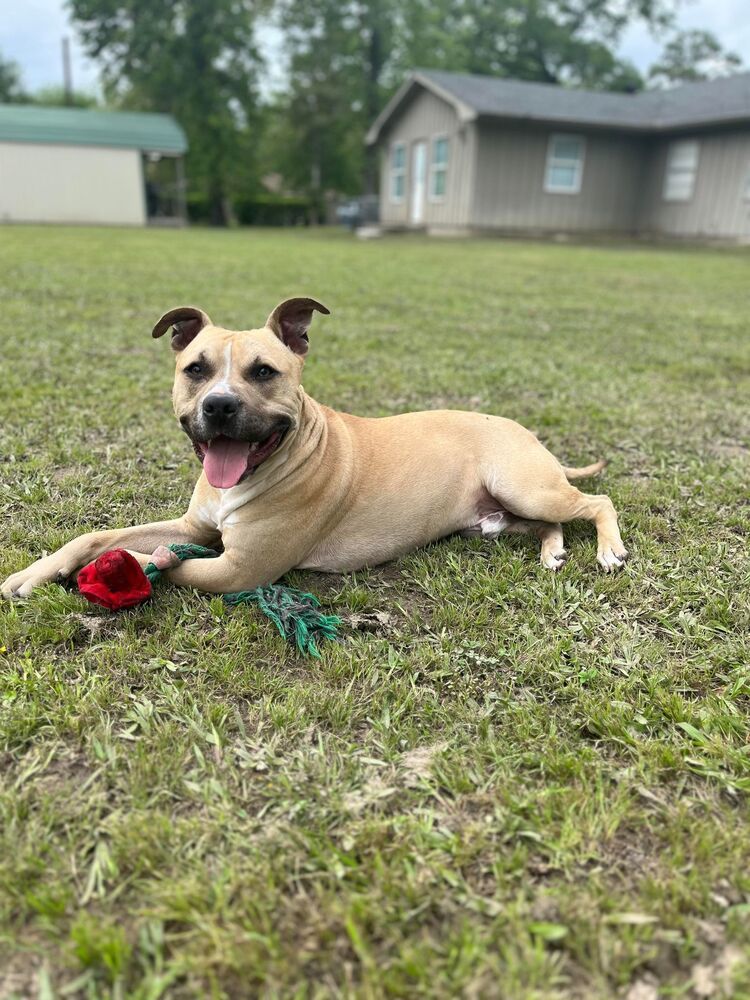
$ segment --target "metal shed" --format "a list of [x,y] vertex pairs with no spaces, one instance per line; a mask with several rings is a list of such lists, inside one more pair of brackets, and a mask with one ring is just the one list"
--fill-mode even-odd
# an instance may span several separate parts
[[120,112],[27,105],[0,105],[0,222],[77,223],[143,225],[150,223],[182,223],[185,219],[183,156],[188,148],[184,131],[170,115],[138,112]]

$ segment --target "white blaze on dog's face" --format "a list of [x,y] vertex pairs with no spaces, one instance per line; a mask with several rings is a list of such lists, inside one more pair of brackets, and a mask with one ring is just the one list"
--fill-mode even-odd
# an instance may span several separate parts
[[271,314],[263,328],[244,331],[231,331],[215,326],[203,311],[195,307],[179,307],[162,316],[151,334],[157,338],[172,328],[172,346],[176,353],[176,372],[173,393],[174,409],[180,423],[190,438],[211,486],[223,489],[230,488],[252,473],[279,448],[287,435],[297,424],[301,402],[299,388],[304,359],[308,346],[308,332],[314,309],[327,315],[330,311],[314,299],[294,298],[281,303]]

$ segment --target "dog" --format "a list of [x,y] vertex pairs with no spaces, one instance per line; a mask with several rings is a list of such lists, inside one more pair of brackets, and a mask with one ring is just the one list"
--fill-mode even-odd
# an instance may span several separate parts
[[157,548],[173,543],[197,543],[222,550],[216,559],[186,561],[168,570],[170,582],[212,593],[245,590],[273,582],[293,568],[342,573],[385,562],[454,532],[493,539],[504,533],[533,533],[541,543],[541,565],[556,572],[565,564],[562,524],[580,518],[595,522],[600,566],[608,572],[622,567],[627,557],[613,504],[607,496],[584,494],[569,482],[601,471],[604,461],[582,468],[564,468],[530,431],[510,419],[471,412],[440,410],[369,419],[334,411],[309,397],[300,383],[313,313],[330,314],[326,307],[312,298],[291,298],[276,306],[262,328],[234,332],[215,325],[203,310],[189,306],[172,309],[161,317],[151,333],[157,339],[169,330],[177,364],[173,390],[174,411],[203,468],[186,513],[176,520],[84,534],[5,580],[0,589],[4,597],[24,598],[37,586],[66,579],[109,548],[128,548],[144,566]]

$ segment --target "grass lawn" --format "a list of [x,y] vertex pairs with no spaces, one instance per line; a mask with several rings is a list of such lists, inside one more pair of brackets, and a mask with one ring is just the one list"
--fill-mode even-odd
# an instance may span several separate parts
[[373,416],[432,406],[486,410],[519,419],[569,465],[611,459],[595,490],[614,499],[632,562],[616,577],[597,569],[593,527],[579,522],[565,530],[570,563],[558,576],[539,567],[537,540],[517,536],[493,541],[450,539],[387,566],[349,576],[292,575],[344,618],[343,643],[328,646],[321,661],[299,659],[254,609],[224,610],[221,600],[165,587],[150,606],[112,616],[55,585],[23,604],[0,604],[0,997],[385,997],[612,998],[750,996],[750,887],[750,558],[750,253],[395,238],[361,244],[340,233],[1,229],[0,296],[3,302],[0,431],[0,578],[84,530],[173,516],[183,511],[199,467],[170,410],[171,351],[148,332],[168,306],[195,302],[228,327],[260,325],[277,300],[299,293],[318,296],[334,313],[314,321],[305,387],[329,405]]

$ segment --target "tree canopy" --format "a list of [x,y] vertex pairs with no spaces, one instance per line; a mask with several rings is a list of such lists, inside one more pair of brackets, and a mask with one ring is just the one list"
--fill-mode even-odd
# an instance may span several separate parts
[[[171,112],[185,128],[190,146],[188,174],[194,196],[204,199],[213,222],[229,221],[232,201],[259,192],[261,176],[273,177],[276,191],[306,196],[318,207],[328,191],[343,194],[375,189],[376,170],[363,145],[365,131],[406,73],[418,66],[596,89],[626,91],[712,77],[737,70],[741,62],[706,31],[675,32],[675,13],[681,0],[66,0],[86,53],[100,65],[105,102],[112,106]],[[637,68],[617,54],[624,30],[636,20],[667,39],[664,52],[644,81]],[[272,23],[280,31],[283,86],[278,94],[262,96],[258,24]],[[17,66],[0,58],[0,101],[35,100],[24,91]],[[55,103],[64,103],[58,87],[42,95]],[[80,94],[74,103],[84,107],[88,100]]]
[[262,0],[69,0],[69,7],[86,52],[99,63],[106,97],[119,106],[170,112],[182,123],[190,144],[189,167],[192,180],[209,198],[211,220],[222,224],[230,218],[229,197],[254,177],[252,128],[257,118],[257,77],[260,61],[255,40],[255,18],[265,5]]
[[740,57],[734,53],[724,50],[717,38],[709,31],[693,30],[677,33],[666,46],[660,59],[649,71],[649,82],[658,85],[673,85],[678,83],[705,80],[730,74],[738,70],[742,64]]
[[15,62],[4,59],[0,53],[0,103],[21,103],[29,99],[22,86],[20,70]]

